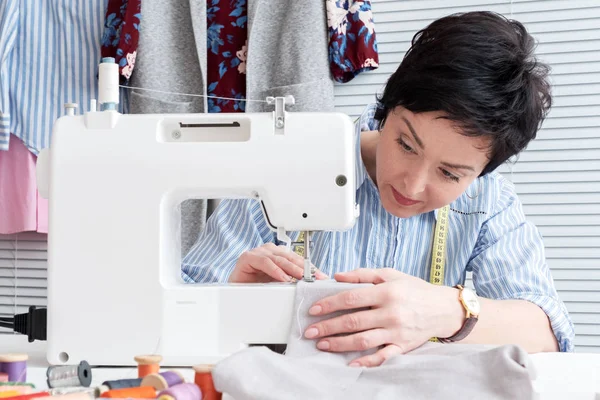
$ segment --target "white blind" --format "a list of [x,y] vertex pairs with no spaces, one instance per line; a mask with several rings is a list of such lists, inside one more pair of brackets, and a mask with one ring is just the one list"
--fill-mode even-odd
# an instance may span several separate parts
[[547,256],[560,296],[565,302],[575,324],[576,336],[576,351],[600,352],[600,0],[517,0],[511,1],[487,0],[466,0],[449,2],[444,0],[373,0],[373,8],[380,60],[380,69],[362,74],[349,83],[336,85],[336,109],[357,117],[366,105],[375,100],[374,93],[381,91],[389,75],[395,71],[409,47],[413,35],[435,19],[457,12],[483,10],[499,12],[522,22],[539,43],[536,54],[552,66],[554,106],[538,137],[510,169],[504,166],[499,170],[514,183],[528,217],[537,224],[544,238]]
[[[46,306],[47,286],[47,246],[46,235],[30,232],[11,235],[0,235],[0,317],[11,317],[18,313],[26,313],[30,305],[39,306]],[[11,330],[0,327],[0,333],[4,334],[13,332]]]

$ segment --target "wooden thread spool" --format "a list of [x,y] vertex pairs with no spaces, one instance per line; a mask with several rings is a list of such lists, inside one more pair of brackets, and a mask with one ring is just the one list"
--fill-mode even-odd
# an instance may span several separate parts
[[203,397],[200,388],[194,383],[181,383],[163,391],[158,394],[158,398],[162,400],[199,400],[203,399]]
[[179,372],[175,371],[166,371],[164,372],[151,374],[144,377],[142,381],[141,386],[149,386],[154,388],[155,390],[160,391],[168,389],[168,388],[182,383],[186,380]]
[[159,355],[141,355],[133,358],[138,364],[138,378],[143,378],[149,374],[158,373],[160,368],[160,362],[162,361],[162,357]]
[[4,354],[0,356],[0,372],[5,372],[8,376],[8,382],[26,382],[26,366],[28,358],[27,354]]
[[20,395],[25,394],[15,390],[12,390],[8,391],[0,392],[0,398],[4,398],[20,396]]
[[10,400],[29,400],[35,398],[46,398],[50,396],[50,393],[46,391],[42,391],[44,392],[38,392],[24,395],[14,396],[16,397],[11,397]]
[[202,400],[222,400],[222,394],[216,391],[213,381],[212,377],[212,373],[213,365],[202,364],[204,365],[197,365],[193,367],[195,374],[194,381],[196,385],[200,388],[202,396]]
[[132,379],[126,379],[106,381],[101,384],[107,388],[106,391],[116,389],[139,387],[141,386],[142,380],[141,378],[136,378]]
[[5,395],[6,392],[14,392],[18,393],[16,395],[18,395],[29,394],[33,392],[33,387],[29,385],[17,384],[19,385],[6,385],[0,386],[0,397],[10,397]]
[[107,391],[101,394],[101,398],[112,398],[125,399],[129,398],[142,399],[152,399],[156,398],[157,393],[153,387],[147,386],[142,386],[135,388],[127,388],[115,389]]

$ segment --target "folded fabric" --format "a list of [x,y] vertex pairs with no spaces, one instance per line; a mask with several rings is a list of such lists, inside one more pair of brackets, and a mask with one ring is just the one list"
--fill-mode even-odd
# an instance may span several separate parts
[[[293,319],[287,344],[286,355],[293,357],[303,357],[320,354],[321,352],[316,346],[318,339],[308,339],[304,337],[304,333],[309,326],[320,321],[337,317],[352,312],[361,311],[358,309],[347,311],[338,311],[327,315],[313,316],[307,312],[315,302],[330,296],[350,290],[373,285],[369,284],[355,284],[338,282],[334,280],[318,280],[313,282],[298,281],[296,289],[294,311],[295,314]],[[337,358],[343,359],[348,363],[361,356],[374,353],[377,349],[372,349],[362,352],[351,352],[339,354]]]
[[509,345],[485,349],[475,346],[452,344],[429,349],[426,354],[404,355],[393,358],[379,367],[367,368],[348,367],[338,354],[326,353],[304,357],[290,357],[273,352],[263,347],[253,347],[240,351],[218,363],[213,372],[213,379],[217,390],[239,400],[260,399],[264,400],[307,399],[398,399],[487,399],[535,399],[532,382],[534,371],[526,353],[520,347]]

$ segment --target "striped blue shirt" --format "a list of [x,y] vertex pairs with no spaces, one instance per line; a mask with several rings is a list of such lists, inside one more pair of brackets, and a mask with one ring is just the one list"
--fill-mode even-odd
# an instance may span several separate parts
[[[480,194],[471,200],[465,193],[450,205],[444,285],[464,284],[467,272],[472,272],[473,284],[479,296],[494,299],[521,299],[530,301],[541,307],[549,318],[561,351],[573,351],[574,328],[564,304],[558,297],[546,260],[542,238],[536,227],[526,219],[513,185],[499,174],[494,172],[476,180],[466,192],[472,196]],[[437,210],[405,219],[391,215],[382,206],[378,191],[365,169],[360,152],[360,131],[375,130],[379,127],[373,119],[375,108],[372,104],[364,112],[356,128],[357,186],[356,199],[361,211],[359,219],[351,230],[343,232],[315,232],[311,256],[313,263],[327,275],[359,268],[377,268],[390,267],[429,281],[431,253]],[[215,283],[227,281],[240,254],[269,242],[278,244],[275,233],[267,226],[259,203],[252,199],[227,199],[222,201],[208,221],[197,242],[182,261],[182,277],[187,282]],[[295,240],[300,232],[294,232],[289,235]]]
[[[37,155],[40,150],[49,146],[52,128],[56,119],[65,114],[64,103],[78,103],[77,114],[89,110],[90,100],[98,96],[97,80],[98,66],[101,56],[101,39],[103,34],[107,0],[1,0],[0,5],[0,150],[8,150],[10,133],[20,138],[33,154]],[[123,109],[124,100],[118,109]]]

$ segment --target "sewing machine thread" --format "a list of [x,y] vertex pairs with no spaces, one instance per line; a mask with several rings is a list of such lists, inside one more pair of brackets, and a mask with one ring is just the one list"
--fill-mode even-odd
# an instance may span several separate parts
[[215,389],[212,377],[212,372],[213,366],[211,365],[204,364],[200,365],[197,365],[193,367],[195,374],[194,380],[195,384],[199,387],[202,395],[202,400],[221,400],[222,394]]
[[147,386],[140,386],[142,387],[114,389],[107,391],[101,394],[102,398],[113,398],[124,399],[128,398],[141,399],[151,399],[156,398],[156,391],[153,387]]
[[56,366],[52,366],[47,369],[47,382],[49,388],[68,387],[78,386],[89,387],[92,379],[92,373],[90,365],[85,361],[81,361],[78,365]]
[[180,384],[184,382],[184,377],[179,373],[175,371],[164,371],[166,372],[156,373],[150,374],[143,378],[141,386],[149,386],[159,391],[168,389],[170,387]]
[[205,399],[201,392],[200,388],[194,383],[181,383],[163,391],[159,393],[159,399],[162,397],[170,397],[175,400],[196,400]]
[[131,388],[140,387],[142,382],[142,378],[136,378],[132,379],[126,379],[106,381],[101,384],[106,387],[110,390],[127,388]]

